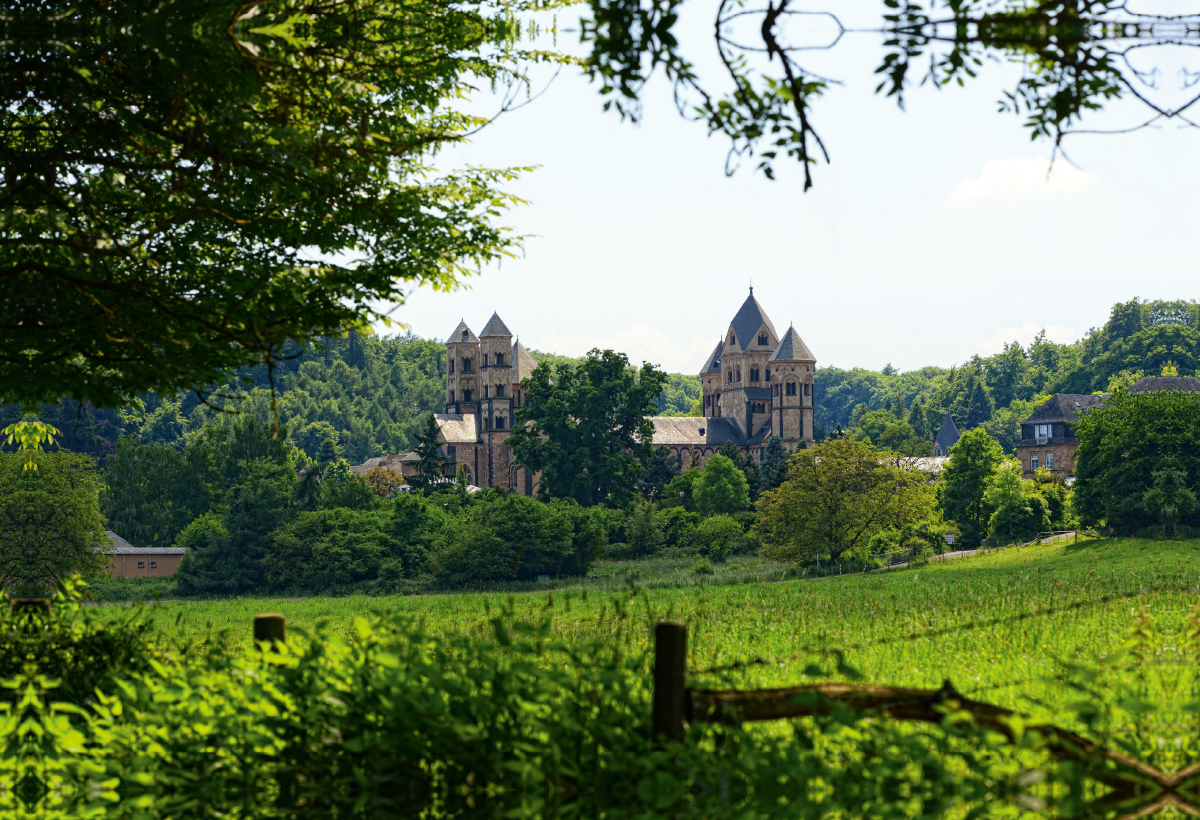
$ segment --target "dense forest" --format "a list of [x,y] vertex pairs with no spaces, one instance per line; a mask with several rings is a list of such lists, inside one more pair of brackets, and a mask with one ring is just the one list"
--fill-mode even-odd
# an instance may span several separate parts
[[[426,413],[443,409],[444,398],[443,344],[409,335],[377,337],[354,334],[342,339],[324,339],[318,349],[296,350],[272,375],[263,366],[245,371],[239,383],[208,391],[203,400],[193,393],[141,395],[123,409],[98,409],[69,400],[39,407],[41,418],[62,430],[61,447],[102,458],[115,451],[120,436],[183,449],[208,426],[231,425],[236,417],[217,408],[231,409],[265,423],[273,423],[272,399],[293,443],[314,460],[323,446],[354,464],[379,454],[411,449]],[[816,424],[819,439],[840,428],[879,444],[930,441],[948,411],[963,431],[982,426],[1009,452],[1019,437],[1019,424],[1048,394],[1103,392],[1170,368],[1182,375],[1195,375],[1200,358],[1200,304],[1195,301],[1132,301],[1115,305],[1107,322],[1071,344],[1057,344],[1041,335],[1025,348],[1013,341],[993,357],[976,356],[955,368],[927,367],[912,371],[819,368],[815,384]],[[662,415],[700,415],[700,379],[693,374],[672,374],[658,405]],[[579,360],[531,350],[537,361],[569,365]],[[0,407],[0,426],[20,417],[20,406]]]

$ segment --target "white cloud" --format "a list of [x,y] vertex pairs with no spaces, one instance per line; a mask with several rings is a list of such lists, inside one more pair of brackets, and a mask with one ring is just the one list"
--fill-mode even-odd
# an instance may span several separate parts
[[709,338],[694,337],[684,343],[674,340],[661,330],[643,324],[639,324],[605,337],[580,334],[551,332],[541,336],[530,346],[540,351],[575,357],[584,355],[590,348],[611,349],[626,354],[635,366],[648,361],[668,372],[691,374],[698,373],[701,366],[716,344],[717,336]]
[[1005,344],[1015,341],[1019,342],[1023,347],[1027,347],[1041,330],[1045,330],[1049,340],[1059,343],[1066,343],[1076,340],[1078,336],[1074,331],[1066,327],[1050,325],[1043,326],[1027,322],[1018,327],[1008,327],[998,328],[991,337],[977,346],[974,352],[981,356],[988,356],[1001,352]]
[[1081,170],[1062,161],[1055,162],[1052,168],[1046,159],[1012,158],[987,160],[983,165],[979,177],[962,181],[956,184],[949,197],[951,202],[990,200],[1008,201],[1020,198],[1076,194],[1087,189],[1099,180],[1094,174]]

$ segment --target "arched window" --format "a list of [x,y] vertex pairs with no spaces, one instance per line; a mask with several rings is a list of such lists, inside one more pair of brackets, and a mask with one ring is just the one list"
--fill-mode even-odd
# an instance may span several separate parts
[[766,345],[769,343],[767,334],[763,333],[760,333],[758,339],[758,345]]
[[786,395],[791,396],[797,395],[797,387],[796,382],[789,381],[786,385]]
[[452,358],[450,358],[448,364],[449,369],[448,372],[453,375],[455,371],[455,360]]
[[466,329],[462,333],[462,341],[467,343],[468,339],[469,333]]
[[490,386],[485,384],[484,389],[484,395],[485,399],[489,398],[490,392]]
[[451,390],[449,394],[449,400],[452,404],[455,400],[455,391]]
[[471,372],[472,366],[472,359],[468,357],[464,357],[462,360],[462,372]]
[[505,420],[503,416],[497,416],[495,422],[496,420],[496,429],[501,430],[505,429]]
[[472,398],[472,390],[466,388],[463,392],[463,402],[471,402]]
[[804,386],[804,396],[811,396],[811,384],[806,382]]
[[495,364],[498,366],[503,366],[504,362],[504,353],[495,353]]
[[505,393],[504,391],[505,389],[503,384],[496,385],[496,397],[503,397]]
[[769,368],[766,369],[765,381],[770,381],[771,379],[771,372]]
[[736,380],[739,384],[742,380],[742,376],[741,371],[739,368],[736,372],[736,376],[737,376]]
[[759,382],[759,368],[751,368],[749,372],[750,376],[749,380],[752,382]]

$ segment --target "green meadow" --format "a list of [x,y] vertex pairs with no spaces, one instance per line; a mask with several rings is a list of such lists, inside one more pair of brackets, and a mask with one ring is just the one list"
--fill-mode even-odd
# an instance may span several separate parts
[[[640,588],[635,577],[616,589],[559,589],[549,592],[259,600],[243,599],[163,603],[141,607],[140,614],[152,618],[162,646],[182,650],[206,643],[249,647],[253,615],[266,611],[283,613],[293,634],[352,634],[356,618],[405,616],[422,620],[431,634],[492,639],[492,620],[506,611],[523,620],[550,622],[552,638],[572,643],[594,639],[620,643],[634,653],[650,649],[654,624],[661,619],[682,620],[689,628],[689,663],[692,685],[733,688],[797,685],[815,680],[855,678],[874,683],[936,688],[948,679],[963,694],[1043,717],[1059,715],[1093,688],[1100,699],[1132,697],[1159,704],[1197,702],[1195,669],[1200,658],[1200,541],[1101,540],[1019,548],[903,570],[812,580],[744,582],[668,588]],[[772,662],[710,673],[703,670],[758,658]],[[128,607],[104,607],[105,617],[131,617]]]

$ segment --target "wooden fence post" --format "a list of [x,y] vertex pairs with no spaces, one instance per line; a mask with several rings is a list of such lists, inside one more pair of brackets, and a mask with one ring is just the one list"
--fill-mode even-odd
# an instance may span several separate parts
[[283,614],[273,613],[269,614],[260,614],[255,616],[253,627],[253,636],[256,643],[261,641],[284,642],[286,637],[285,626],[285,618]]
[[682,622],[664,621],[657,624],[655,635],[655,657],[653,699],[653,731],[655,736],[664,736],[669,740],[680,740],[683,736],[687,638],[686,627]]

